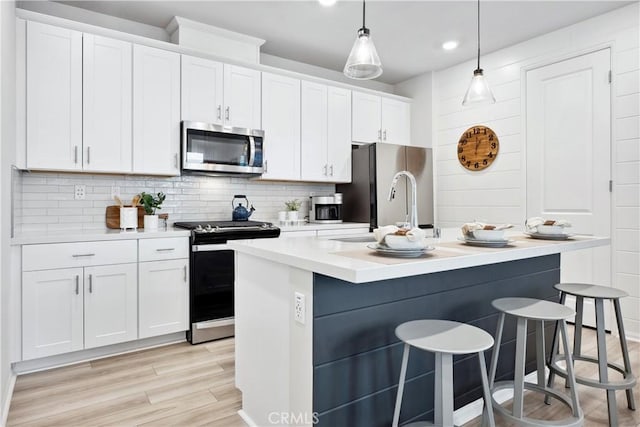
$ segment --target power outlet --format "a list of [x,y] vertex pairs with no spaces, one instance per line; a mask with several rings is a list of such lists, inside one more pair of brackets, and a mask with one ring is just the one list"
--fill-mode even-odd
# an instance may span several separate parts
[[75,185],[74,195],[74,199],[77,200],[84,200],[86,195],[86,186],[84,185]]
[[305,304],[305,295],[299,292],[294,292],[294,318],[297,323],[305,324],[306,311]]

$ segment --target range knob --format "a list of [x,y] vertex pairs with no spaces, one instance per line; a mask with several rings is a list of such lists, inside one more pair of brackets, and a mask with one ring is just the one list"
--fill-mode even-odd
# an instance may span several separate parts
[[203,229],[201,225],[199,224],[195,227],[195,231],[197,232],[201,232]]
[[207,232],[212,232],[213,230],[210,224],[207,224],[204,229]]

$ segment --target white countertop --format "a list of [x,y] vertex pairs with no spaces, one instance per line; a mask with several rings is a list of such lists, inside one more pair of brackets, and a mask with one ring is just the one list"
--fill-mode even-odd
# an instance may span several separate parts
[[160,230],[151,232],[142,230],[138,231],[121,231],[117,229],[107,229],[56,231],[40,231],[36,232],[22,233],[11,239],[11,245],[41,244],[54,243],[79,242],[113,240],[141,239],[156,238],[181,237],[189,237],[191,231],[169,227],[165,230]]
[[280,225],[277,220],[272,223],[280,228],[282,232],[310,231],[321,230],[347,229],[360,228],[369,228],[369,223],[365,223],[345,222],[334,224],[312,223],[305,223],[301,225],[291,226],[293,225]]
[[307,237],[229,241],[228,246],[238,252],[248,254],[354,283],[361,283],[437,272],[536,257],[576,250],[609,245],[610,238],[587,236],[575,236],[569,240],[562,241],[536,240],[519,233],[508,236],[515,241],[505,248],[482,248],[470,246],[456,240],[460,230],[456,230],[442,235],[451,237],[432,242],[436,249],[426,256],[417,259],[389,258],[377,255],[363,243],[340,242],[329,238]]

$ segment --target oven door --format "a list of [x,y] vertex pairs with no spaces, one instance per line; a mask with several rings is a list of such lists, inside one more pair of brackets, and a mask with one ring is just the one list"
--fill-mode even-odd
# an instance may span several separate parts
[[225,127],[218,125],[194,122],[182,121],[182,169],[188,171],[196,171],[214,173],[226,173],[259,174],[263,173],[263,131]]
[[224,244],[210,244],[208,245],[193,245],[191,253],[190,315],[191,319],[191,326],[188,336],[189,341],[193,344],[234,335],[234,251],[230,249]]

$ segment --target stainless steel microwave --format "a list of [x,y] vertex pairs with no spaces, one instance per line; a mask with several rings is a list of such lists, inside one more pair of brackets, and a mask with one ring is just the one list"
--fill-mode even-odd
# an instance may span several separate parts
[[230,127],[206,123],[187,121],[182,121],[181,126],[182,160],[182,171],[216,174],[232,173],[250,175],[258,175],[263,173],[263,148],[264,132],[260,130]]

